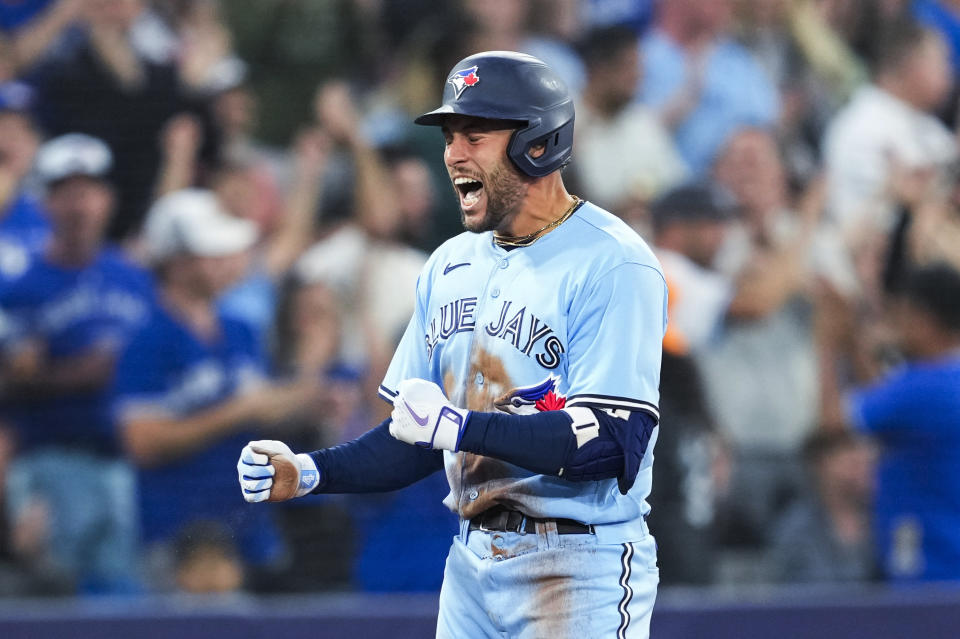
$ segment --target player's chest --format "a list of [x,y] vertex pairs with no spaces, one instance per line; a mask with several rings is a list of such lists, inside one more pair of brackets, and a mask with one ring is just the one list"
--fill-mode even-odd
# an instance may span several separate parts
[[566,296],[562,277],[546,274],[542,268],[535,268],[521,259],[496,259],[474,260],[463,266],[446,267],[446,274],[440,275],[432,288],[426,309],[424,342],[428,358],[440,357],[457,359],[475,352],[479,346],[505,360],[529,361],[529,366],[549,370],[556,369],[561,363],[567,340]]

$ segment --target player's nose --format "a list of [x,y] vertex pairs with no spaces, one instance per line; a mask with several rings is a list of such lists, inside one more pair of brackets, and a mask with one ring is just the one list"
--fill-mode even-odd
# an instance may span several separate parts
[[446,165],[451,168],[467,160],[468,154],[468,145],[464,136],[454,134],[445,147],[444,158]]

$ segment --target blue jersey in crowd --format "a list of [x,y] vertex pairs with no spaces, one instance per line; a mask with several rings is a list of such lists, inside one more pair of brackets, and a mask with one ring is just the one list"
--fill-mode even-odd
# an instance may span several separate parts
[[[703,59],[702,86],[697,104],[676,128],[675,139],[679,151],[694,173],[701,174],[709,169],[717,154],[736,130],[744,126],[766,126],[775,124],[779,111],[779,97],[775,86],[751,52],[733,40],[725,38],[713,43]],[[643,74],[639,95],[641,100],[655,109],[661,109],[681,92],[692,74],[698,73],[695,63],[685,50],[659,30],[653,30],[642,41]]]
[[32,258],[46,243],[50,236],[51,228],[47,215],[38,201],[34,198],[20,193],[0,215],[0,288],[21,277],[28,267]]
[[37,249],[45,243],[50,235],[51,226],[48,218],[41,204],[34,197],[24,194],[20,194],[8,205],[7,210],[0,214],[0,234],[18,241],[30,249]]
[[24,26],[42,13],[48,10],[54,4],[55,0],[23,0],[15,2],[0,2],[0,30],[5,31],[13,31]]
[[937,30],[944,39],[950,50],[951,63],[955,74],[960,73],[960,16],[953,7],[944,6],[944,3],[937,0],[914,0],[912,10],[914,17],[921,23]]
[[[134,336],[117,366],[115,409],[121,422],[139,413],[161,414],[173,418],[184,418],[217,405],[264,378],[265,358],[253,333],[246,324],[220,315],[220,336],[211,342],[200,338],[161,305],[157,305],[147,324]],[[180,459],[139,471],[140,506],[143,537],[147,543],[171,541],[183,526],[197,520],[218,520],[235,532],[243,555],[248,561],[263,562],[274,558],[280,549],[278,537],[267,509],[250,509],[236,490],[236,451],[258,435],[252,432],[239,432],[209,445]]]
[[0,291],[4,288],[22,276],[30,265],[35,253],[26,246],[16,237],[0,232]]
[[960,580],[960,353],[939,360],[912,364],[877,385],[858,392],[851,399],[851,417],[854,423],[877,439],[882,447],[875,510],[876,534],[882,564],[890,577],[901,580]]
[[[129,262],[116,251],[108,249],[101,252],[90,265],[80,268],[68,268],[52,263],[42,254],[37,254],[23,274],[0,289],[0,307],[3,311],[4,329],[0,347],[9,352],[27,339],[41,342],[51,360],[80,356],[100,348],[119,352],[131,335],[148,317],[153,295],[151,279],[145,271]],[[22,447],[26,449],[44,445],[71,445],[109,453],[117,452],[110,400],[109,386],[99,389],[48,397],[9,399],[2,409],[18,428]]]

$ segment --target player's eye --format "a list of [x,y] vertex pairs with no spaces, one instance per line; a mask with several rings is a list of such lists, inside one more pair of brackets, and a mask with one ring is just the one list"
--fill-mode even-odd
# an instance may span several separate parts
[[479,134],[469,134],[467,137],[468,141],[472,144],[474,144],[482,140],[483,136]]

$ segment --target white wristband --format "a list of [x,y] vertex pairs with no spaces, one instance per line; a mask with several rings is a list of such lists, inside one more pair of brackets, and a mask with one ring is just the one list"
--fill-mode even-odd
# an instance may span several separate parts
[[320,484],[320,474],[314,461],[310,455],[303,453],[296,454],[300,469],[300,479],[296,494],[296,497],[301,497],[312,492]]

